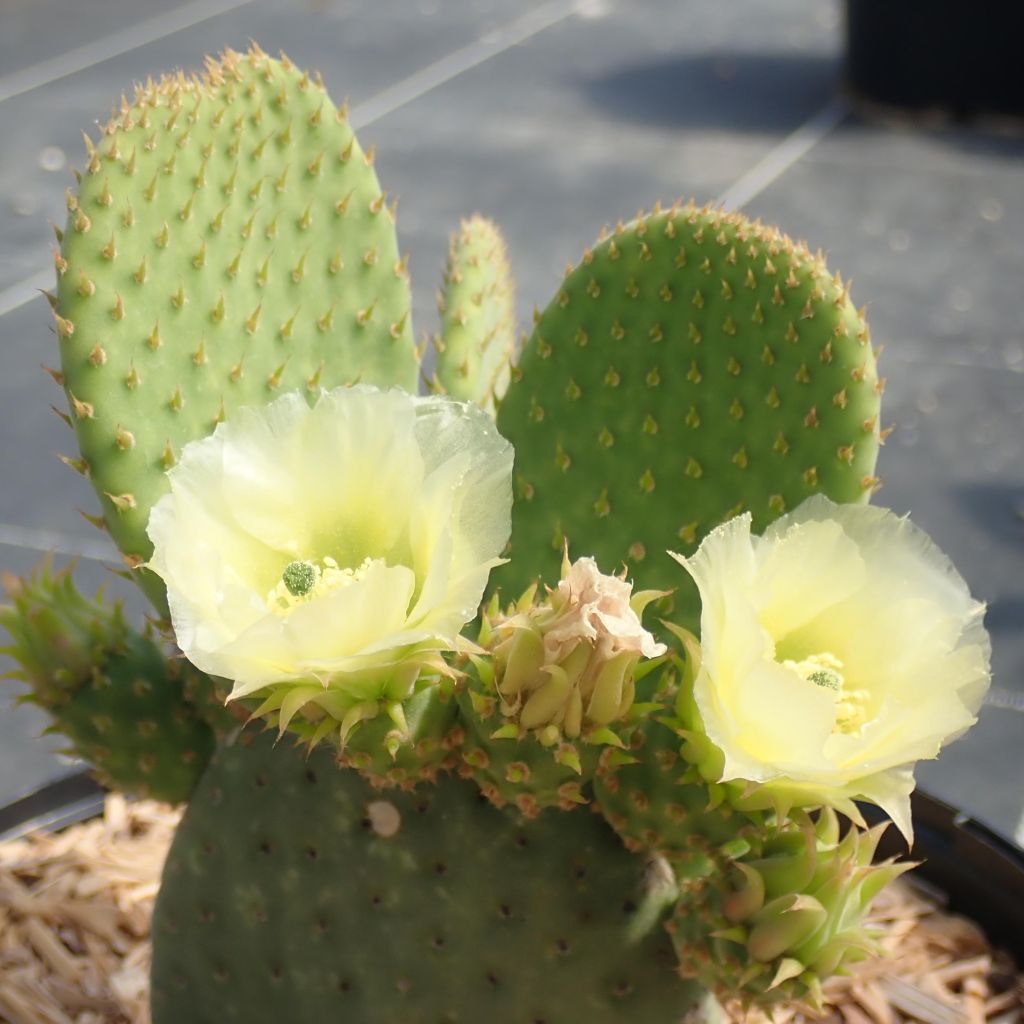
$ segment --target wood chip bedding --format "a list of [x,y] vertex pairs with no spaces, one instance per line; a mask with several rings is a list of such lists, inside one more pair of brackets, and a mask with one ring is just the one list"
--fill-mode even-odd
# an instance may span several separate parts
[[[149,955],[148,927],[164,859],[179,813],[154,802],[130,803],[114,794],[107,799],[104,816],[56,834],[40,833],[0,845],[0,1024],[149,1024],[147,1001]],[[1024,977],[1006,955],[992,949],[974,923],[942,912],[940,896],[918,882],[901,880],[878,897],[871,916],[882,931],[885,956],[858,964],[850,976],[830,980],[825,987],[828,1002],[822,1015],[787,1005],[774,1011],[774,1024],[904,1024],[1024,1024]],[[734,1024],[766,1024],[765,1016],[728,1007]]]

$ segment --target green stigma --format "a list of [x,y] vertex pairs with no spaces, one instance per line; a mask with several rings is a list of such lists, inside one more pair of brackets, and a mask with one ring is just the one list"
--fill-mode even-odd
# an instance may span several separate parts
[[282,581],[290,594],[296,597],[306,596],[316,585],[319,575],[317,567],[309,561],[292,561],[284,570],[282,574]]
[[842,689],[842,678],[838,673],[825,669],[822,669],[811,672],[807,677],[808,681],[812,682],[819,686],[838,692]]

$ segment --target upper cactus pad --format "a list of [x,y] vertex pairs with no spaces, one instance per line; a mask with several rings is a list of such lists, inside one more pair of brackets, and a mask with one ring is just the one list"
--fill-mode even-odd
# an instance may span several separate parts
[[517,593],[538,570],[549,583],[556,578],[564,537],[609,570],[625,561],[638,588],[679,589],[678,616],[692,623],[697,595],[665,553],[667,548],[689,554],[712,527],[743,510],[752,511],[757,529],[819,490],[838,501],[859,501],[870,494],[879,440],[879,387],[867,328],[840,279],[829,276],[822,259],[778,232],[735,214],[689,205],[651,213],[604,236],[567,275],[556,297],[538,319],[499,411],[498,427],[516,445],[518,499],[513,520],[512,561],[497,577],[507,592]]
[[209,63],[202,78],[176,74],[140,87],[106,126],[98,143],[86,140],[90,158],[77,195],[68,194],[69,218],[56,261],[59,277],[56,324],[69,403],[87,471],[99,495],[110,531],[131,565],[145,561],[151,550],[145,531],[149,510],[165,489],[164,474],[185,443],[208,434],[223,417],[239,406],[265,403],[278,391],[359,381],[415,388],[417,364],[409,319],[409,289],[404,265],[399,259],[392,214],[372,168],[372,154],[360,150],[343,109],[336,109],[318,81],[254,49],[244,56],[229,52]]

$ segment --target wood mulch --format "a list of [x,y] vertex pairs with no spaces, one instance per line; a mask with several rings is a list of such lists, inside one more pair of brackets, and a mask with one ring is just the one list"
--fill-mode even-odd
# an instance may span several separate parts
[[[0,1024],[148,1024],[149,921],[166,853],[179,813],[155,802],[130,803],[115,795],[107,798],[104,816],[56,834],[42,833],[0,844]],[[830,980],[825,987],[828,1003],[820,1016],[790,1005],[775,1010],[774,1024],[904,1024],[1024,1024],[1024,976],[1007,956],[991,948],[982,932],[968,920],[942,912],[941,897],[918,882],[899,880],[877,899],[871,916],[883,934],[884,956],[857,965],[850,976]],[[763,1015],[731,1012],[734,1024],[766,1024]]]

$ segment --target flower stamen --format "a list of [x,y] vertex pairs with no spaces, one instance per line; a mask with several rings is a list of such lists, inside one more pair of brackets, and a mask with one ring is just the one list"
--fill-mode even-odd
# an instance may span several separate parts
[[867,706],[869,695],[867,690],[848,690],[843,672],[843,663],[831,653],[826,651],[808,657],[800,661],[784,660],[781,665],[795,672],[803,679],[831,692],[835,700],[836,720],[834,730],[848,734],[859,734],[867,720]]

